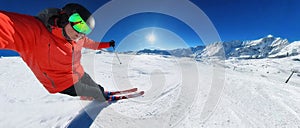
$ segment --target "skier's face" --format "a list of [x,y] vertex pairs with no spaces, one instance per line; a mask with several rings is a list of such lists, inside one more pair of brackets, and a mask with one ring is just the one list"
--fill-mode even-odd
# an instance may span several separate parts
[[84,37],[85,35],[81,33],[76,32],[72,27],[70,23],[68,23],[65,27],[65,31],[66,33],[72,41],[77,41]]

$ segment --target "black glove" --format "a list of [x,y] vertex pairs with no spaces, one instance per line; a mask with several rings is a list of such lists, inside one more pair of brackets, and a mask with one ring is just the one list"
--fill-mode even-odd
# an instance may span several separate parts
[[113,40],[112,39],[109,43],[110,47],[115,47],[115,41]]

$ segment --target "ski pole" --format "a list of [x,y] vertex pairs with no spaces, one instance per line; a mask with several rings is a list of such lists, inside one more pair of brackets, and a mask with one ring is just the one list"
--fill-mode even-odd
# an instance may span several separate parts
[[115,49],[115,47],[113,47],[114,52],[120,64],[122,64],[118,55]]
[[288,82],[292,76],[295,72],[296,71],[292,71],[292,72],[288,78],[285,82],[285,83],[289,83]]

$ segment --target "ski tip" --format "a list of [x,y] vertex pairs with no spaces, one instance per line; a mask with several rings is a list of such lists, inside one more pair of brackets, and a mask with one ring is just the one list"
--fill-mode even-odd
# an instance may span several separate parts
[[134,91],[138,91],[138,88],[132,88],[128,90]]

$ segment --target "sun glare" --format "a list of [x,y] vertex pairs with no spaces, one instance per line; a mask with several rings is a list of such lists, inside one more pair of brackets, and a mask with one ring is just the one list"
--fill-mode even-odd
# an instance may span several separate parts
[[154,43],[155,39],[156,39],[154,34],[150,34],[147,36],[147,40],[151,43]]

